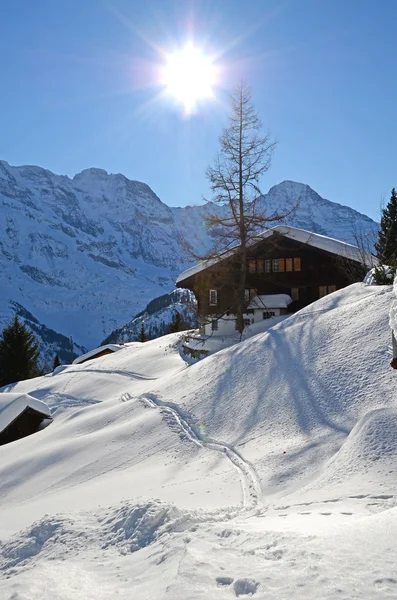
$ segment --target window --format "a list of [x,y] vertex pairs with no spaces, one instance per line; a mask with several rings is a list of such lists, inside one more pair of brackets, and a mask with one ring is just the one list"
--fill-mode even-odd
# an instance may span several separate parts
[[293,270],[293,263],[292,258],[287,258],[286,260],[285,258],[286,266],[286,271],[288,272],[292,272]]
[[249,260],[248,263],[249,272],[251,273],[255,273],[256,271],[256,261],[254,260]]
[[244,291],[244,301],[247,302],[250,300],[250,291],[247,287]]
[[211,290],[213,289],[209,290],[209,302],[210,306],[216,306],[217,304],[217,290]]
[[292,300],[296,301],[299,300],[299,288],[298,288],[294,287],[296,288],[291,288],[291,296]]
[[272,262],[272,268],[273,272],[278,272],[279,270],[279,260],[277,259],[273,259]]
[[251,320],[248,318],[244,318],[244,326],[247,327],[245,326],[250,326],[251,324]]
[[301,271],[301,259],[298,257],[297,257],[293,259],[294,261],[294,271]]
[[216,320],[212,320],[211,323],[211,327],[212,331],[214,331],[218,330],[218,321]]
[[271,271],[271,260],[265,260],[265,271],[266,273],[270,273]]
[[264,261],[261,259],[260,258],[257,262],[257,272],[259,273],[263,273],[264,271]]
[[280,272],[284,272],[285,270],[285,262],[284,258],[280,258],[282,259],[279,259],[279,270]]
[[272,317],[275,316],[275,312],[271,311],[267,311],[263,312],[263,319],[267,319]]
[[319,297],[321,298],[328,294],[329,294],[336,291],[336,286],[334,285],[329,285],[327,286],[319,286]]

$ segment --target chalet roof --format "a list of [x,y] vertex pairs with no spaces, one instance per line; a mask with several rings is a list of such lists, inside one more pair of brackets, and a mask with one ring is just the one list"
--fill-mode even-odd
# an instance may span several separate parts
[[292,302],[292,298],[287,294],[273,294],[271,295],[260,295],[253,297],[249,304],[247,308],[250,309],[274,309],[287,308]]
[[28,408],[33,410],[38,413],[42,414],[44,418],[51,418],[51,412],[48,406],[43,402],[34,398],[28,394],[23,394],[3,392],[4,393],[0,393],[0,434],[22,413]]
[[104,351],[108,350],[111,352],[116,352],[125,347],[119,344],[107,344],[94,349],[78,357],[74,360],[72,364],[78,364],[85,361],[95,357],[98,353],[99,354]]
[[[282,225],[278,225],[263,232],[257,236],[251,245],[258,243],[261,239],[265,239],[270,237],[276,233],[283,235],[288,238],[299,242],[354,261],[362,264],[365,262],[370,265],[374,265],[378,263],[377,259],[372,255],[364,252],[356,246],[336,239],[291,226]],[[224,253],[221,258],[216,258],[203,261],[181,273],[177,279],[177,284],[219,262],[231,256],[239,246],[237,246]]]

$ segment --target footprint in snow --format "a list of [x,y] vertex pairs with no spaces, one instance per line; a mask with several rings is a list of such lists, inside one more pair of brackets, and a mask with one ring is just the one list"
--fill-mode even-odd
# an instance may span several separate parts
[[260,584],[254,580],[250,579],[243,578],[238,580],[234,581],[233,588],[236,596],[251,595],[255,594]]
[[218,586],[218,587],[229,586],[233,583],[234,579],[231,577],[221,576],[216,578],[216,582]]

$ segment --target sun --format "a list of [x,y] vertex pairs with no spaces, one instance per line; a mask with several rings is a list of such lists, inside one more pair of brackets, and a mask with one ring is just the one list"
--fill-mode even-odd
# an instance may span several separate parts
[[207,55],[200,49],[190,43],[185,46],[174,53],[166,55],[166,60],[161,72],[161,83],[164,85],[166,93],[183,106],[186,114],[194,112],[197,106],[200,101],[214,97],[214,90],[217,80],[217,69],[211,57]]

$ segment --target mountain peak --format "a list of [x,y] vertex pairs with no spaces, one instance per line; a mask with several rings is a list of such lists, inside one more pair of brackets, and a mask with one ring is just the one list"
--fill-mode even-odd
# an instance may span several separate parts
[[73,180],[92,178],[103,178],[108,176],[109,175],[107,171],[103,169],[99,168],[98,168],[93,167],[82,170],[79,174],[78,172],[73,178]]

